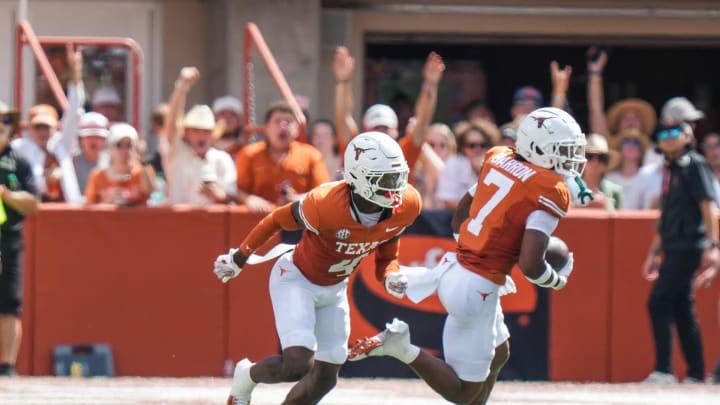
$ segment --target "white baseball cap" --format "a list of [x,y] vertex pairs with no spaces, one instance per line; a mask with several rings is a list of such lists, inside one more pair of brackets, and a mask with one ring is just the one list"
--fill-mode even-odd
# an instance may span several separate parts
[[393,129],[397,129],[398,125],[398,118],[395,112],[390,106],[383,104],[375,104],[368,108],[365,113],[363,119],[363,125],[366,130],[370,130],[379,127],[384,126]]
[[697,121],[705,117],[704,112],[698,109],[685,97],[673,97],[665,103],[661,111],[661,123],[664,125],[676,125],[685,122],[692,122]]
[[99,136],[105,138],[107,138],[109,134],[108,127],[109,123],[107,118],[102,114],[95,112],[87,112],[82,115],[79,122],[79,129],[78,134],[80,137],[95,136]]
[[214,114],[208,105],[195,105],[188,111],[183,120],[183,127],[188,128],[199,129],[212,131],[215,127],[216,124]]
[[243,114],[243,109],[241,101],[235,97],[228,95],[217,98],[214,101],[212,107],[213,113],[217,114],[222,111],[229,110],[235,112],[239,116]]
[[134,127],[129,124],[125,123],[116,123],[111,126],[109,131],[109,135],[107,138],[107,143],[111,145],[117,143],[123,139],[129,138],[134,145],[138,140],[138,136],[137,132]]
[[115,88],[110,86],[102,87],[95,90],[92,97],[92,105],[118,105],[122,104],[122,100],[120,98],[118,93]]

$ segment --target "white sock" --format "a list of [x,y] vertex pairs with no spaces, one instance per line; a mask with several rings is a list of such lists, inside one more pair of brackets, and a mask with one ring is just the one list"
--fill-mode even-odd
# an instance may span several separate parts
[[240,370],[238,370],[236,374],[236,379],[234,376],[231,388],[231,395],[237,396],[250,394],[254,388],[257,384],[250,376],[250,371],[251,367],[246,367],[239,369],[240,365],[248,363],[252,364],[248,359],[242,359],[235,368]]

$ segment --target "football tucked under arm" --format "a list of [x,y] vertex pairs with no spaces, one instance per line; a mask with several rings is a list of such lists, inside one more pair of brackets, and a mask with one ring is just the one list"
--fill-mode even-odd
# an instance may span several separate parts
[[[526,229],[521,250],[521,254],[518,263],[522,271],[528,280],[537,285],[544,288],[562,289],[567,284],[567,279],[572,271],[573,267],[573,255],[569,251],[564,242],[556,238],[548,238],[547,233],[532,229]],[[559,266],[555,267],[550,261]]]
[[563,240],[552,235],[549,239],[545,254],[545,260],[557,271],[561,270],[568,262],[570,253],[568,246]]

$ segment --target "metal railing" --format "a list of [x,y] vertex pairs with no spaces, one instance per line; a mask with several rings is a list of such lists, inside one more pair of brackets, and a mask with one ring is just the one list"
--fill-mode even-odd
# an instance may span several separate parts
[[52,94],[63,111],[67,108],[67,100],[61,84],[56,74],[52,68],[43,47],[45,45],[55,46],[62,45],[75,47],[79,45],[98,46],[114,46],[126,48],[132,57],[131,110],[131,117],[129,121],[135,128],[139,129],[140,123],[140,109],[143,55],[142,50],[138,43],[131,38],[111,37],[48,36],[37,36],[28,21],[22,20],[18,23],[15,71],[15,105],[18,109],[22,108],[22,97],[23,65],[22,50],[25,45],[29,45],[43,75],[47,78]]
[[243,109],[244,107],[243,130],[246,143],[247,138],[251,133],[264,131],[264,126],[253,123],[255,108],[254,101],[255,97],[252,79],[252,54],[254,45],[267,68],[281,95],[291,108],[299,124],[299,140],[306,140],[306,124],[305,116],[266,42],[256,24],[252,23],[248,23],[245,32],[245,36],[243,58]]

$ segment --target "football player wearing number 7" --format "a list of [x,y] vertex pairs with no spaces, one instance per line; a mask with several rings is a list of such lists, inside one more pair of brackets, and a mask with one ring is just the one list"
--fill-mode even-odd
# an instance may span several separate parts
[[352,361],[371,356],[392,356],[406,363],[432,388],[450,402],[461,404],[485,404],[500,370],[509,357],[509,332],[505,324],[499,295],[515,291],[508,274],[517,262],[525,277],[540,287],[558,289],[565,287],[573,266],[572,252],[563,268],[555,269],[544,260],[549,238],[570,206],[570,195],[564,178],[580,177],[586,162],[584,151],[585,137],[575,120],[568,113],[556,108],[542,108],[532,112],[521,121],[517,134],[516,151],[503,146],[492,148],[487,153],[476,184],[462,198],[455,212],[452,223],[453,230],[459,234],[456,252],[446,254],[433,270],[402,268],[397,277],[407,276],[407,296],[416,303],[436,291],[448,314],[442,333],[445,362],[411,344],[408,324],[396,319],[381,334],[355,342],[348,357]]
[[340,367],[346,360],[350,329],[348,300],[346,293],[348,278],[362,259],[375,250],[375,276],[391,294],[400,297],[406,286],[400,280],[388,276],[398,271],[399,234],[412,223],[422,210],[419,193],[407,183],[409,169],[400,147],[390,136],[377,132],[365,132],[350,140],[344,155],[344,181],[328,183],[314,188],[301,200],[276,209],[254,227],[239,248],[217,258],[214,271],[220,279],[232,278],[238,275],[252,253],[281,229],[289,230],[304,229],[303,236],[294,250],[279,257],[271,272],[269,285],[276,326],[283,354],[271,356],[254,364],[245,358],[236,365],[228,404],[248,404],[256,383],[273,383],[299,381],[289,392],[283,404],[315,404],[335,386]]

